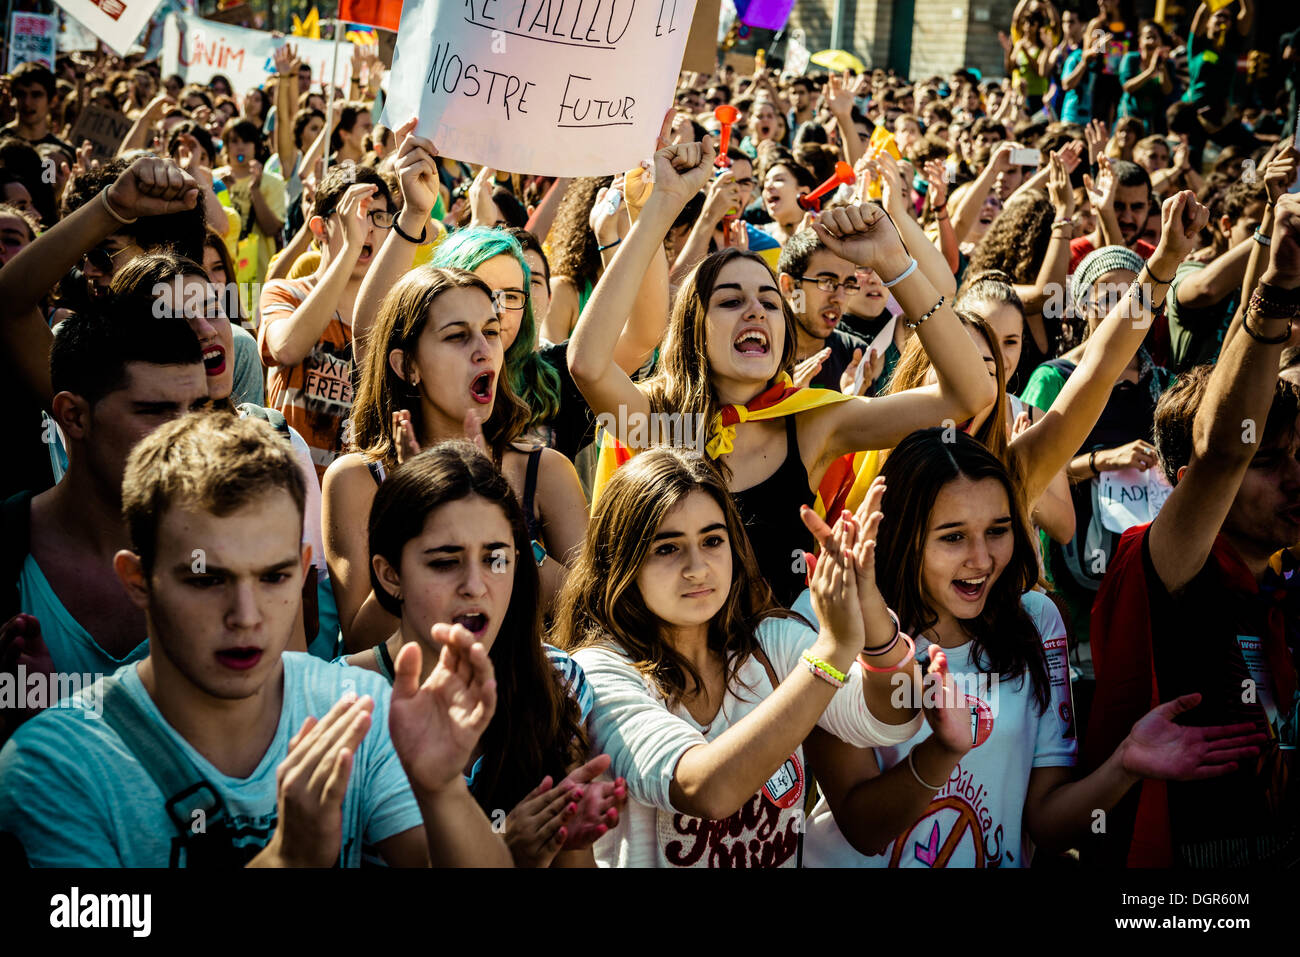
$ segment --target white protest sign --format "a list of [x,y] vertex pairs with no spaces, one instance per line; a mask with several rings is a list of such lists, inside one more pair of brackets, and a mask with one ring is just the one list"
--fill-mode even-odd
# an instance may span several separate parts
[[856,371],[853,386],[852,394],[857,395],[862,394],[862,389],[869,364],[868,357],[872,348],[876,348],[879,355],[883,355],[893,341],[894,333],[898,317],[894,315],[870,342]]
[[62,27],[58,37],[58,51],[95,51],[98,46],[98,38],[89,30],[82,25],[66,11],[61,12]]
[[20,64],[26,62],[37,62],[53,70],[56,51],[58,27],[56,16],[14,11],[10,18],[8,68],[10,73]]
[[1105,529],[1120,534],[1133,526],[1153,521],[1172,490],[1158,467],[1145,470],[1131,469],[1104,471],[1098,480],[1097,500],[1099,516]]
[[162,0],[55,0],[58,4],[120,56],[126,56]]
[[[275,37],[271,33],[231,26],[213,21],[173,14],[165,22],[162,58],[163,76],[177,73],[188,83],[207,84],[216,73],[226,76],[238,94],[261,86],[274,71],[273,56],[275,49],[287,42],[294,43],[300,59],[312,69],[313,86],[329,82],[331,57],[335,49],[334,42],[297,37]],[[338,44],[338,60],[335,84],[347,90],[351,72],[351,57],[355,47],[349,41]]]
[[601,175],[635,167],[652,150],[665,112],[670,106],[694,11],[693,0],[406,0],[398,35],[384,124],[395,129],[412,116],[419,117],[418,133],[431,139],[442,155],[503,170],[561,176]]
[[791,33],[787,43],[784,73],[794,75],[801,75],[805,73],[810,62],[811,52],[803,42],[804,38],[802,31],[796,30]]

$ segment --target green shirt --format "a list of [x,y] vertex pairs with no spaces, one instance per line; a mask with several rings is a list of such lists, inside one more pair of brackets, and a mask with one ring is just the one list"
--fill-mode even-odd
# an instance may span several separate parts
[[1227,329],[1235,312],[1240,296],[1239,287],[1223,300],[1203,307],[1193,308],[1179,303],[1179,293],[1181,285],[1188,275],[1205,268],[1207,264],[1190,261],[1179,264],[1166,301],[1166,313],[1169,325],[1171,348],[1170,356],[1172,370],[1179,374],[1194,366],[1216,361]]
[[1207,38],[1194,33],[1190,36],[1187,49],[1188,53],[1189,85],[1183,97],[1184,101],[1199,106],[1222,106],[1229,98],[1236,75],[1238,54],[1243,41],[1234,24],[1229,29],[1221,47],[1217,46]]

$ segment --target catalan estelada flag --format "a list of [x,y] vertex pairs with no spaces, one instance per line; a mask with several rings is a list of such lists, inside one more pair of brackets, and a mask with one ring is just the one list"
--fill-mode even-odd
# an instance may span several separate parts
[[340,0],[338,14],[339,19],[353,23],[376,27],[394,32],[398,31],[402,8],[402,0]]
[[[778,418],[849,400],[854,397],[833,390],[795,387],[787,375],[783,372],[777,383],[744,405],[728,405],[715,417],[705,452],[714,459],[733,450],[736,426],[742,422]],[[818,489],[814,508],[822,518],[846,508],[856,509],[881,466],[879,451],[869,451],[845,455],[833,462],[826,472]],[[602,429],[601,444],[593,483],[592,504],[594,510],[601,490],[618,467],[631,460],[636,453]]]

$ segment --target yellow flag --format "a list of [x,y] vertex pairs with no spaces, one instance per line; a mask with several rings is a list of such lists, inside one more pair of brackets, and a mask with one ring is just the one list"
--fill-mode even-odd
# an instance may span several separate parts
[[317,8],[313,7],[305,18],[300,20],[296,14],[293,15],[293,35],[307,38],[320,39],[320,32],[319,13]]

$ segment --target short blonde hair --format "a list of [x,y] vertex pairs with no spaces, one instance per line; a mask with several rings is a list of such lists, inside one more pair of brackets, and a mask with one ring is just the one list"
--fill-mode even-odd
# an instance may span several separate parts
[[122,491],[122,506],[132,545],[147,572],[151,571],[157,550],[157,529],[167,508],[180,505],[201,508],[219,516],[228,515],[272,489],[284,489],[292,498],[302,524],[307,488],[290,444],[278,436],[269,424],[251,419],[241,419],[229,412],[211,410],[188,414],[168,423],[148,435],[132,451],[125,468]]

